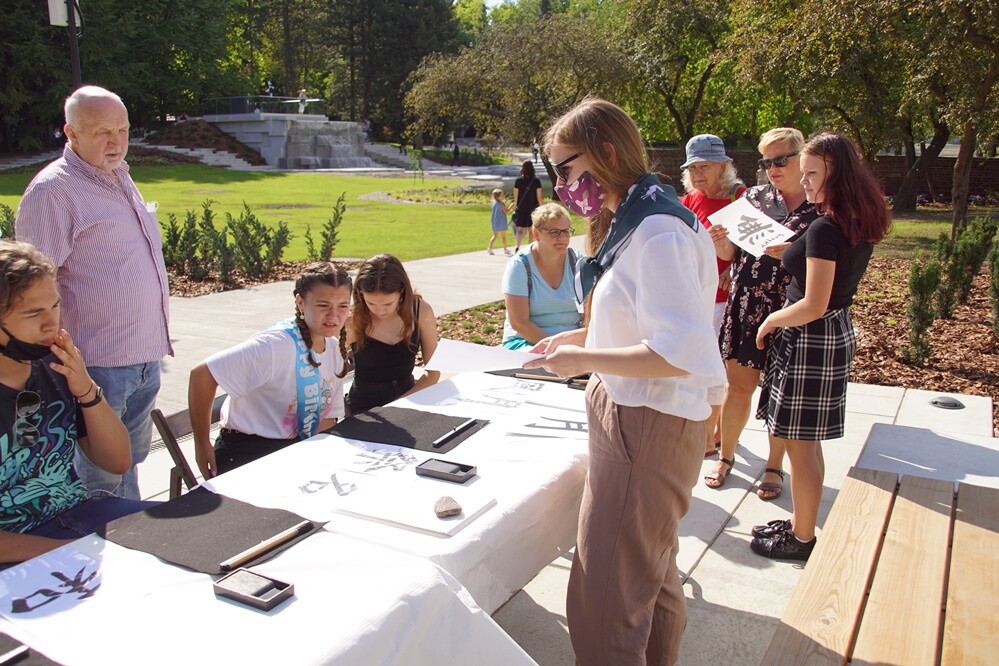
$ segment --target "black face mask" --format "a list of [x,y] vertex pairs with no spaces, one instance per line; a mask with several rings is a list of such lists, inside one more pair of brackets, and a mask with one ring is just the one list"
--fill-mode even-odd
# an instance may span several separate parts
[[0,327],[1,330],[9,336],[9,343],[4,347],[0,346],[0,353],[15,361],[32,361],[39,360],[52,353],[50,346],[41,345],[23,342],[15,337],[4,327]]

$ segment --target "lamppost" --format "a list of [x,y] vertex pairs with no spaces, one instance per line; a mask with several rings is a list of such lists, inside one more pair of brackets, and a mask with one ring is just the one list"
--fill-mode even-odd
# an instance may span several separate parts
[[48,5],[50,25],[67,27],[69,41],[72,76],[74,90],[82,85],[78,38],[76,17],[79,15],[81,28],[83,23],[82,13],[79,7],[78,0],[48,0]]

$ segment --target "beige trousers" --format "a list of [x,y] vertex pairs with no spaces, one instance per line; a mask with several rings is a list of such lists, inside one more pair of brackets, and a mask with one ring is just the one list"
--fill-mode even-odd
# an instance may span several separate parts
[[678,523],[688,509],[703,457],[705,421],[694,422],[648,408],[618,406],[610,400],[601,382],[594,376],[586,388],[589,438],[589,469],[582,500],[576,550],[568,584],[567,617],[572,644],[578,664],[608,666],[675,664],[686,619],[685,601],[676,564]]

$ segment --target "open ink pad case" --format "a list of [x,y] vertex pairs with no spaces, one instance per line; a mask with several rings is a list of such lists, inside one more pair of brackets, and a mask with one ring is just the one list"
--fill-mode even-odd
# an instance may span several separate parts
[[430,477],[463,484],[476,475],[477,471],[474,466],[431,458],[418,465],[415,469],[417,475]]
[[294,593],[294,585],[267,577],[244,568],[239,568],[217,580],[213,585],[215,595],[226,597],[261,610],[268,611],[290,598]]

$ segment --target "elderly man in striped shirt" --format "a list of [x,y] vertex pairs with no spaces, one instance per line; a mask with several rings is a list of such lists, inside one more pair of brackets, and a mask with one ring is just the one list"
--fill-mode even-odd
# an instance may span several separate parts
[[151,414],[160,386],[160,362],[165,355],[173,353],[168,330],[169,287],[162,254],[162,239],[155,212],[156,204],[145,202],[132,180],[125,159],[128,147],[129,118],[127,110],[118,95],[97,86],[85,86],[75,91],[65,102],[65,134],[68,140],[62,157],[44,168],[29,184],[19,206],[14,230],[18,239],[31,242],[56,264],[64,325],[82,352],[91,375],[130,433],[133,467],[121,477],[102,471],[77,451],[76,469],[90,490],[103,489],[133,500],[140,497],[135,466],[147,457],[151,441]]

